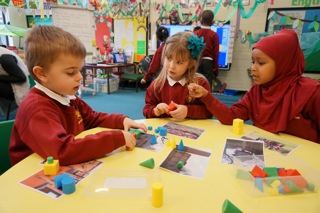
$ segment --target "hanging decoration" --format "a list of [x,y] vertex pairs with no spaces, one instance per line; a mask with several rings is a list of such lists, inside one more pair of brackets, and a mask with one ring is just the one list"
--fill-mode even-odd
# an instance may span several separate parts
[[[74,6],[72,5],[78,6],[85,7],[89,4],[93,6],[95,10],[99,13],[107,11],[109,16],[113,18],[135,18],[148,17],[150,13],[150,9],[148,7],[149,3],[145,0],[71,0],[67,1],[61,0],[49,0],[41,2],[38,0],[0,0],[0,6],[6,6],[23,7],[26,9],[39,9],[44,7],[38,4],[52,3]],[[187,4],[183,7],[192,8],[191,6],[195,6],[189,13],[187,17],[183,16],[181,8],[182,8],[181,4],[159,4],[155,3],[155,7],[154,9],[159,15],[159,19],[162,19],[164,13],[168,13],[171,14],[172,12],[177,13],[178,22],[182,24],[197,20],[198,20],[199,15],[206,5],[208,0],[198,0],[197,3],[193,2],[192,1],[192,5]],[[216,14],[221,6],[226,7],[233,7],[235,11],[239,8],[242,18],[250,18],[258,5],[266,1],[267,0],[255,0],[253,6],[247,14],[244,9],[243,0],[219,0],[219,2],[215,5],[214,14]],[[231,12],[231,15],[227,16],[229,20],[235,12]]]
[[[181,4],[158,4],[156,5],[154,10],[158,13],[159,13],[159,17],[160,21],[163,17],[165,12],[170,14],[170,16],[173,11],[177,11],[179,19],[179,24],[183,24],[191,22],[197,20],[201,11],[203,10],[206,4],[206,0],[199,0],[196,9],[193,10],[193,14],[191,11],[189,14],[186,18],[183,18],[183,14],[181,8]],[[246,13],[244,7],[243,0],[219,0],[219,2],[215,5],[214,14],[216,15],[221,6],[226,7],[233,7],[233,10],[228,14],[226,19],[225,22],[229,21],[233,16],[236,12],[238,10],[240,11],[241,17],[247,19],[251,17],[255,11],[258,5],[259,5],[265,2],[267,0],[255,0],[253,7],[251,7],[249,11]],[[196,3],[191,3],[194,4]]]
[[239,36],[241,40],[240,41],[243,45],[247,40],[249,44],[249,48],[251,48],[253,44],[257,43],[262,37],[266,37],[270,35],[270,34],[265,32],[261,33],[256,33],[254,36],[250,30],[244,32],[241,30],[239,30]]

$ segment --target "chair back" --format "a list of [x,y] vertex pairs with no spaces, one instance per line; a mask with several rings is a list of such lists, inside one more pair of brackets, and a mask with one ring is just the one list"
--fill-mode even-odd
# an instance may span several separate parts
[[28,79],[30,84],[30,89],[35,85],[35,81],[34,80],[31,76],[32,75],[28,75]]
[[1,121],[0,124],[0,175],[2,174],[10,168],[11,168],[10,157],[9,159],[9,154],[8,150],[11,136],[11,133],[13,128],[14,120],[8,120],[6,121]]

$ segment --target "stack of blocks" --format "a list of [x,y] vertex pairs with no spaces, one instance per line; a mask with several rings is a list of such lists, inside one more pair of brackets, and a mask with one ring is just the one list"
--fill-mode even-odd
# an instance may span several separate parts
[[59,162],[58,160],[54,160],[51,156],[47,158],[47,160],[44,165],[44,175],[56,175],[58,173],[59,169]]
[[74,192],[75,190],[75,179],[67,174],[65,173],[58,175],[55,174],[57,174],[59,170],[59,160],[54,160],[52,156],[48,156],[47,160],[44,165],[44,171],[43,169],[44,175],[56,175],[55,178],[54,176],[54,181],[56,188],[62,188],[63,193],[66,194],[70,194]]
[[140,138],[142,133],[141,132],[141,131],[134,129],[130,129],[129,133],[130,131],[133,135],[134,133],[135,138],[138,139]]
[[239,135],[243,134],[243,127],[244,121],[241,119],[237,119],[239,118],[233,120],[233,133]]

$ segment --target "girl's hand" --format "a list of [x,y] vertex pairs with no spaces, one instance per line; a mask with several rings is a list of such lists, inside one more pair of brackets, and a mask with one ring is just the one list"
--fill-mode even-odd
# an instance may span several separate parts
[[140,129],[144,131],[145,132],[147,132],[147,126],[146,128],[145,124],[141,123],[138,123],[134,121],[127,117],[126,117],[123,122],[124,128],[125,131],[129,131],[130,129],[131,128]]
[[159,103],[156,107],[155,109],[154,107],[154,114],[157,116],[159,116],[165,113],[169,110],[169,106],[167,104],[163,103]]
[[175,105],[176,109],[172,111],[169,112],[169,113],[174,119],[178,120],[182,120],[187,117],[188,110],[187,106],[183,105],[179,105],[173,102],[171,102]]
[[194,83],[192,83],[188,85],[189,93],[191,97],[195,98],[199,98],[204,97],[209,93],[206,89],[201,86]]
[[140,83],[143,84],[145,84],[147,82],[142,78]]
[[122,131],[123,135],[124,135],[125,141],[126,150],[130,150],[129,151],[133,150],[136,145],[136,139],[133,135],[133,134],[127,131]]

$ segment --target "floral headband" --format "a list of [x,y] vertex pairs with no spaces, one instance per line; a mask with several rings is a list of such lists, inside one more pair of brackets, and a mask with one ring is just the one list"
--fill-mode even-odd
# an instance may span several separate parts
[[195,59],[198,57],[205,46],[204,39],[203,37],[199,38],[198,36],[194,35],[190,36],[189,38],[185,36],[180,34],[181,33],[179,33],[172,35],[174,36],[181,36],[187,39],[188,43],[187,49],[190,50],[191,54],[191,57]]
[[199,38],[198,36],[194,35],[193,35],[188,38],[187,38],[189,45],[187,47],[191,52],[191,56],[192,58],[196,58],[198,57],[205,46],[204,39],[203,37]]

